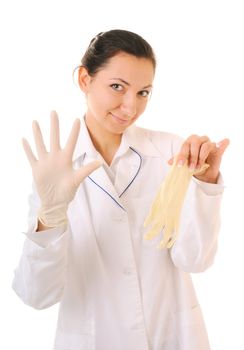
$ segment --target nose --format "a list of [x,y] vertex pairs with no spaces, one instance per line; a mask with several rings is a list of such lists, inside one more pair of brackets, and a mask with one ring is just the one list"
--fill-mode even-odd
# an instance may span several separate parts
[[128,93],[123,96],[123,99],[121,105],[121,110],[125,116],[131,118],[135,116],[137,112],[137,96],[133,96],[135,95],[131,93],[131,94]]

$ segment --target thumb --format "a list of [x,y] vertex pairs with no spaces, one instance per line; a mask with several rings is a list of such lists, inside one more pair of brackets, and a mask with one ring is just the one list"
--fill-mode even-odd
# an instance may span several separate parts
[[75,182],[79,185],[83,180],[95,170],[100,167],[103,163],[102,161],[98,160],[94,161],[93,161],[84,166],[83,166],[75,171]]
[[227,139],[224,139],[217,143],[217,146],[220,156],[222,156],[228,146],[230,142],[230,140],[226,138]]

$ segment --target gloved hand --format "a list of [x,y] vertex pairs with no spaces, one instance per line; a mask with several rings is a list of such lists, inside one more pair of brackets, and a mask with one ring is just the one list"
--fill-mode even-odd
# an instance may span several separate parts
[[41,206],[39,210],[39,219],[42,224],[49,227],[55,227],[63,225],[67,223],[67,209],[69,204],[73,199],[80,184],[87,176],[101,165],[102,161],[94,161],[76,170],[72,167],[72,157],[78,137],[80,128],[80,119],[75,120],[70,135],[64,148],[60,149],[59,128],[59,123],[57,113],[52,110],[51,115],[50,146],[50,152],[47,151],[45,146],[40,128],[36,121],[33,122],[33,131],[38,158],[35,157],[27,140],[23,138],[23,146],[27,157],[31,165],[34,181],[40,198]]

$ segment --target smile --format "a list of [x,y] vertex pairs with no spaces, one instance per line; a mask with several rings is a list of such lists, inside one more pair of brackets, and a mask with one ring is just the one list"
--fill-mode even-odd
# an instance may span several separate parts
[[130,121],[127,119],[123,119],[116,116],[111,113],[110,113],[115,121],[118,122],[118,123],[123,125],[128,123]]

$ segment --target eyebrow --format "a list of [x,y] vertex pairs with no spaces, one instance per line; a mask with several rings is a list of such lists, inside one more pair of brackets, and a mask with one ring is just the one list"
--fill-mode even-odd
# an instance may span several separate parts
[[[130,86],[130,85],[131,84],[126,81],[120,78],[112,78],[109,80],[118,80],[124,83],[125,85]],[[143,89],[144,89],[152,87],[152,85],[148,85],[142,88]]]

